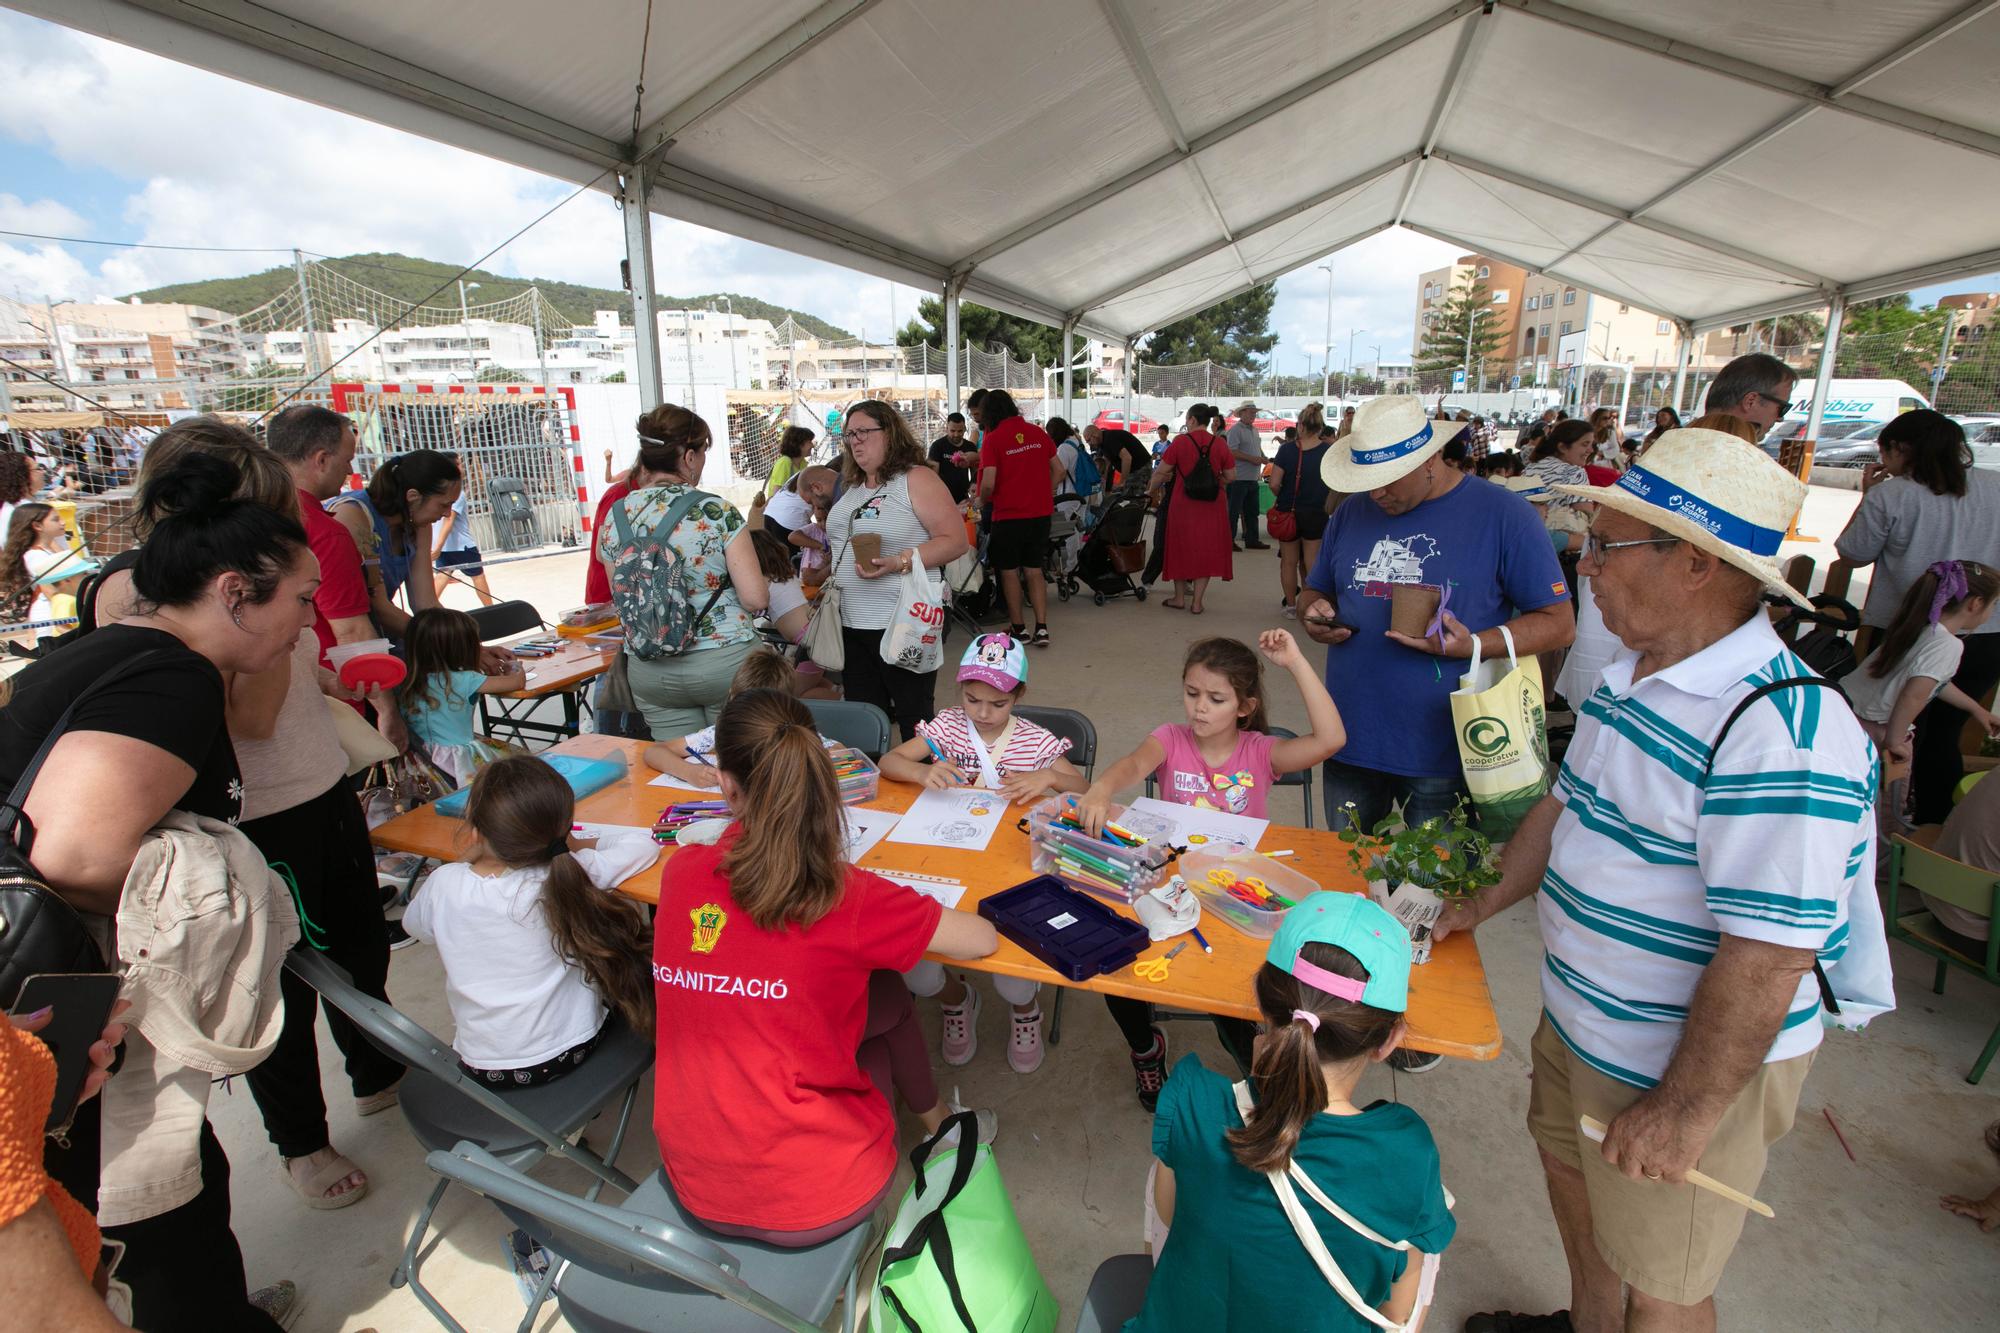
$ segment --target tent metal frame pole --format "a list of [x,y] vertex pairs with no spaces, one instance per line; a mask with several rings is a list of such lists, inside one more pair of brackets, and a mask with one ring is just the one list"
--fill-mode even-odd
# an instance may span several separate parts
[[1401,223],[1421,183],[1425,164],[1436,148],[1444,128],[1478,53],[1493,25],[1479,21],[1490,13],[1490,8],[1472,12],[1464,21],[1465,26],[1435,102],[1415,168],[1409,174],[1395,212],[1394,222]]
[[[1886,103],[1848,93],[1850,87],[1882,71],[1873,66],[1840,85],[1828,85],[1771,70],[1767,67],[1546,0],[1493,0],[1505,10],[1678,62],[1814,105],[2000,158],[2000,136]],[[1902,45],[1875,63],[1883,68],[1923,48],[1906,51]],[[1959,14],[1943,22],[1953,29],[1972,19]]]
[[1845,298],[1836,291],[1829,299],[1826,330],[1817,370],[1817,375],[1805,430],[1805,439],[1810,443],[1818,440],[1822,426],[1824,410],[1828,397],[1836,363],[1845,309]]
[[650,190],[649,173],[645,167],[634,167],[620,182],[619,197],[623,211],[628,285],[633,306],[635,341],[635,370],[643,411],[665,402],[659,341],[651,240],[649,197]]
[[1124,428],[1130,432],[1133,424],[1136,372],[1136,337],[1128,337],[1124,343],[1123,377],[1124,381]]
[[1682,412],[1686,375],[1694,354],[1694,336],[1688,325],[1682,324],[1679,350],[1676,360],[1676,373],[1674,383],[1673,409],[1677,416]]
[[1074,324],[1066,324],[1062,331],[1062,372],[1063,418],[1068,421],[1073,411],[1073,389],[1072,366],[1074,351]]
[[944,284],[943,293],[945,323],[944,334],[946,358],[946,384],[945,388],[948,413],[961,411],[960,335],[961,331],[960,298],[961,280],[951,279]]

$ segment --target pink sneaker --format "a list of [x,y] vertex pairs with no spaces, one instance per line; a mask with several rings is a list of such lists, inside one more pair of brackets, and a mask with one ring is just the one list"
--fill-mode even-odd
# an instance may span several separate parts
[[957,1067],[966,1065],[974,1058],[977,1048],[976,1022],[980,1006],[980,995],[977,989],[966,981],[966,999],[959,1005],[941,1005],[942,1021],[941,1054],[947,1065]]
[[1034,1073],[1043,1062],[1044,1052],[1041,1011],[1037,1008],[1027,1014],[1010,1010],[1012,1031],[1008,1055],[1009,1065],[1019,1074]]

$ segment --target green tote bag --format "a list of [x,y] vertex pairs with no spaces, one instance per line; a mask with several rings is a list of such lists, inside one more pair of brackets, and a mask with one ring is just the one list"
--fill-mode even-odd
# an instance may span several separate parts
[[[870,1333],[1053,1333],[1059,1310],[1033,1259],[989,1146],[977,1143],[977,1119],[969,1112],[950,1116],[937,1134],[910,1152],[916,1178],[901,1201],[883,1246],[870,1312]],[[957,1125],[960,1143],[977,1145],[936,1152],[941,1137]]]

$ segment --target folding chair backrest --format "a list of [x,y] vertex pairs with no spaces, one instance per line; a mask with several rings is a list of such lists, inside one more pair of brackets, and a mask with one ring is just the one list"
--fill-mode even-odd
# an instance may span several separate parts
[[1956,860],[1917,843],[1902,835],[1896,836],[1900,851],[1901,882],[1933,898],[1982,917],[1991,917],[1995,911],[1996,892],[2000,892],[2000,876]]
[[882,709],[873,704],[855,701],[807,699],[803,701],[814,716],[816,727],[823,736],[861,751],[871,759],[877,759],[893,746],[890,719]]
[[801,1333],[815,1333],[815,1327],[742,1282],[738,1258],[713,1242],[642,1214],[565,1194],[510,1168],[476,1145],[462,1142],[449,1152],[433,1151],[426,1160],[431,1169],[443,1177],[489,1199],[534,1238],[571,1264],[610,1279],[630,1279],[637,1285],[656,1286],[663,1276],[758,1312],[778,1326]]
[[478,626],[481,642],[491,642],[518,634],[533,631],[541,627],[542,621],[533,605],[523,600],[508,600],[472,609],[468,613]]
[[1066,708],[1022,705],[1015,709],[1016,715],[1044,728],[1070,744],[1065,758],[1087,776],[1092,776],[1097,749],[1097,734],[1093,723],[1080,711]]
[[[1310,768],[1279,775],[1274,779],[1274,786],[1304,787],[1310,788],[1313,770]],[[1271,736],[1282,739],[1295,739],[1298,733],[1286,728],[1273,726],[1268,729]]]

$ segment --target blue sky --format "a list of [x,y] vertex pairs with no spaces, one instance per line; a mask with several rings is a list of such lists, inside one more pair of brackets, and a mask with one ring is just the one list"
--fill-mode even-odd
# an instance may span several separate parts
[[[571,191],[561,182],[23,16],[0,11],[0,229],[179,245],[298,247],[331,255],[383,249],[465,264]],[[810,311],[853,331],[881,339],[891,331],[891,283],[685,223],[655,219],[655,255],[660,287],[669,294],[729,290]],[[51,244],[0,236],[0,294],[89,300],[192,278],[233,275],[287,261],[286,254],[211,254]],[[1334,367],[1345,362],[1352,328],[1357,362],[1408,357],[1417,274],[1450,261],[1456,248],[1399,230],[1380,234],[1335,256]],[[624,243],[610,197],[588,192],[486,263],[497,272],[616,287]],[[1295,375],[1319,367],[1327,320],[1326,277],[1309,264],[1280,279],[1273,321],[1280,372]],[[2000,274],[1918,292],[1920,305],[1947,291],[2000,290]],[[907,320],[924,292],[897,286],[892,301],[897,320]]]

